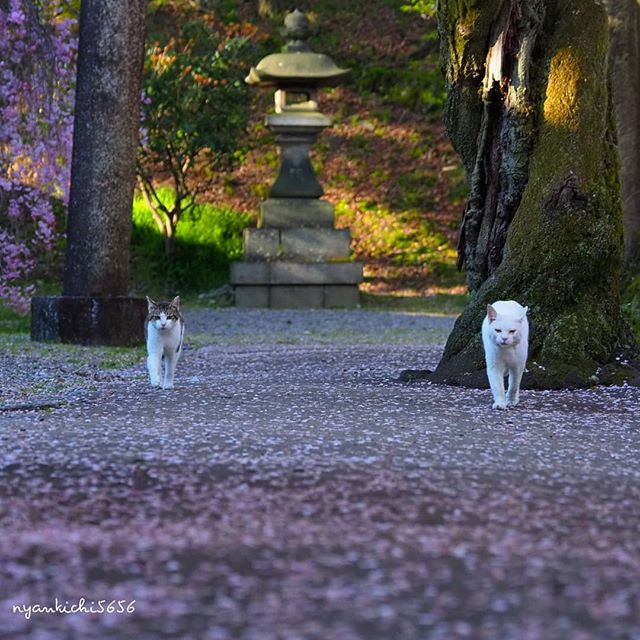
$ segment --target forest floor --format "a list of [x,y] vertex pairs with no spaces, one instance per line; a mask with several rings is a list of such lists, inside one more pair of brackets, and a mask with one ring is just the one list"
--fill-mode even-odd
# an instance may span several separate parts
[[[640,637],[640,542],[637,531],[640,503],[638,389],[623,387],[566,392],[523,391],[521,406],[507,412],[492,411],[489,391],[397,382],[401,369],[434,367],[453,317],[359,311],[189,310],[189,344],[179,365],[175,390],[149,389],[142,352],[30,344],[25,336],[6,337],[2,357],[0,507],[0,639],[104,638],[248,640],[473,639],[618,640]],[[82,597],[95,613],[25,615],[25,607],[56,605],[72,606]],[[115,599],[115,613],[98,613]]]

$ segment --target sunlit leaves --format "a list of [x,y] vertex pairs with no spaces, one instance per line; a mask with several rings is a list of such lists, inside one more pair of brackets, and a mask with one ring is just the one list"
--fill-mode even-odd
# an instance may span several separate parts
[[[241,24],[224,25],[209,14],[186,19],[179,24],[172,35],[157,39],[149,45],[145,67],[145,101],[143,119],[144,141],[139,151],[139,169],[140,181],[156,214],[156,222],[166,238],[173,237],[180,216],[206,187],[202,178],[207,173],[200,170],[198,183],[191,179],[195,167],[205,164],[214,169],[233,163],[249,114],[249,101],[243,79],[253,47],[252,42],[255,30],[251,25]],[[155,195],[156,187],[154,176],[158,171],[170,177],[176,197],[172,209],[168,210]]]

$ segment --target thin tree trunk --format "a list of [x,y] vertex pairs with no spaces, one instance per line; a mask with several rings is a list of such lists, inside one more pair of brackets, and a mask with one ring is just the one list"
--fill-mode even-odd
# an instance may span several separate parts
[[168,235],[164,234],[165,255],[169,260],[173,259],[175,252],[175,238],[174,234]]

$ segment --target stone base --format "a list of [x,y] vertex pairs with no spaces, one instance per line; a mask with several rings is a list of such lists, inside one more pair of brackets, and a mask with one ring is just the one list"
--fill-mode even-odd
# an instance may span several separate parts
[[144,325],[147,314],[147,302],[143,299],[119,297],[50,296],[52,297],[33,297],[31,309],[31,340],[36,341],[52,341],[84,345],[133,346],[145,344]]
[[359,291],[357,285],[235,285],[235,303],[237,307],[254,308],[356,308],[359,303]]
[[275,260],[258,262],[242,261],[232,263],[230,268],[231,284],[235,285],[356,285],[363,281],[363,263],[358,261],[328,262],[299,262],[287,260]]
[[335,262],[299,262],[283,260],[256,262],[247,261],[231,263],[231,282],[235,291],[235,304],[239,307],[306,308],[352,308],[358,306],[359,302],[358,284],[363,281],[363,263],[355,261]]
[[349,229],[299,228],[295,229],[255,228],[245,228],[244,233],[244,258],[248,261],[260,261],[281,259],[286,260],[324,261],[337,259],[348,260],[351,253],[351,237]]
[[333,228],[335,218],[333,205],[325,200],[310,198],[271,198],[261,203],[258,228],[296,229],[302,227]]

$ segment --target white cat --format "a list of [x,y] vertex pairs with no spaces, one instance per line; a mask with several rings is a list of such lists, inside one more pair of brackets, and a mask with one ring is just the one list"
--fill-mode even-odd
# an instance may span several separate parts
[[[145,326],[147,341],[147,364],[151,386],[156,387],[161,386],[165,389],[173,388],[176,365],[181,355],[185,324],[180,309],[180,299],[177,295],[170,303],[162,302],[157,303],[147,296],[148,314]],[[164,360],[164,377],[161,385],[163,362]]]
[[[494,401],[492,408],[497,409],[505,409],[509,406],[516,406],[519,401],[519,391],[521,380],[527,360],[529,327],[526,315],[529,307],[523,307],[515,301],[497,301],[487,307],[487,314],[482,325],[482,338],[484,347],[488,378]],[[508,372],[509,378],[508,390],[505,397],[504,377]]]

